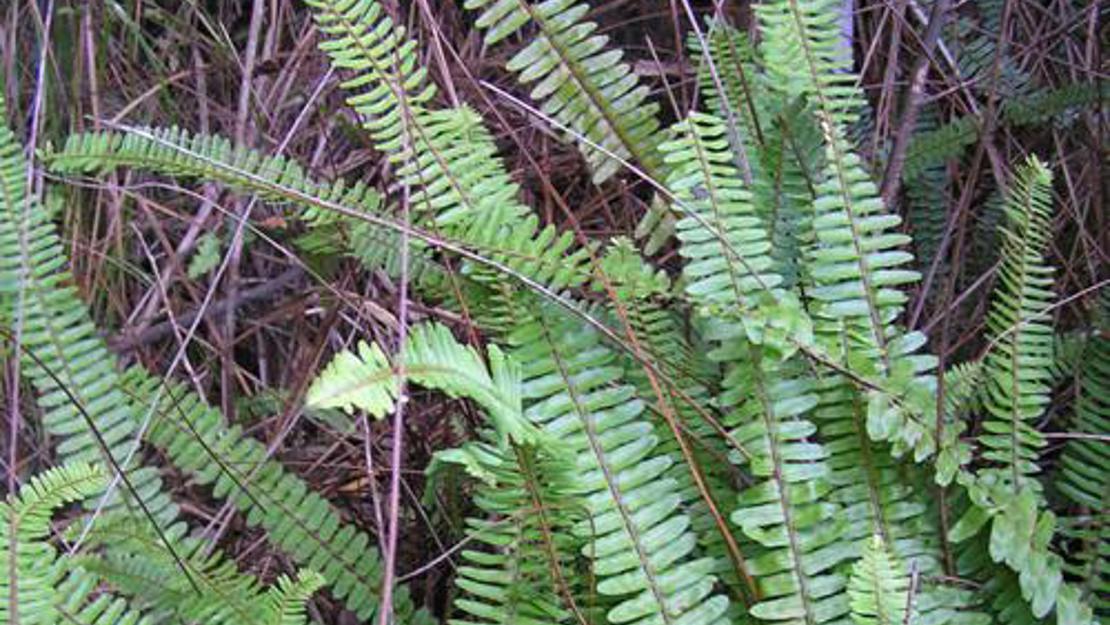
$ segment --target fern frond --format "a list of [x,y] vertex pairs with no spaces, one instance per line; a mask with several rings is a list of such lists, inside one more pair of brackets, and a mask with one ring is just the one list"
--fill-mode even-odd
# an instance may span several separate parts
[[748,611],[762,621],[813,624],[844,621],[849,607],[844,592],[846,581],[836,570],[836,566],[852,557],[856,545],[843,539],[845,528],[840,506],[828,498],[831,489],[827,449],[813,438],[817,428],[806,417],[818,401],[812,381],[791,370],[796,363],[776,363],[737,340],[731,350],[720,350],[715,357],[735,363],[725,387],[751,389],[731,410],[727,422],[733,428],[732,435],[747,453],[732,455],[735,462],[749,464],[752,475],[761,482],[741,491],[732,520],[753,541],[765,549],[750,561],[751,572],[759,581],[763,598]]
[[[381,569],[379,555],[368,534],[341,520],[337,510],[299,478],[289,473],[280,463],[270,459],[264,445],[243,433],[241,427],[228,427],[219,412],[205,405],[200,398],[179,386],[159,381],[140,369],[129,369],[122,382],[129,394],[138,397],[162,397],[155,407],[155,419],[147,435],[147,441],[164,452],[171,462],[200,485],[210,485],[214,496],[228,499],[244,515],[248,525],[265,529],[269,540],[300,564],[321,573],[335,597],[363,620],[376,614],[380,601]],[[394,613],[401,622],[419,624],[432,622],[426,611],[416,609],[404,586],[394,591]],[[157,389],[164,384],[168,386],[159,394]],[[220,463],[212,462],[213,455],[221,459]]]
[[282,575],[268,591],[266,615],[266,620],[269,625],[303,625],[307,622],[306,615],[306,605],[311,596],[326,583],[322,576],[314,571],[302,571],[294,578]]
[[581,552],[592,560],[598,593],[616,602],[606,615],[612,623],[723,624],[729,600],[713,593],[715,560],[691,558],[697,542],[688,517],[679,510],[681,499],[676,482],[664,476],[676,459],[658,452],[659,440],[643,414],[644,405],[631,386],[621,383],[624,372],[614,352],[600,343],[600,336],[559,311],[523,308],[516,329],[509,337],[513,358],[523,366],[527,417],[570,448],[578,476],[571,495],[585,506],[588,517],[571,529],[574,535],[587,540]]
[[154,625],[159,621],[134,609],[123,599],[107,593],[98,592],[99,579],[93,574],[79,568],[72,571],[57,587],[56,594],[65,599],[59,602],[56,609],[60,619],[56,622],[71,625]]
[[1039,471],[1036,460],[1045,438],[1029,423],[1040,417],[1050,400],[1050,367],[1053,361],[1053,334],[1049,312],[1052,301],[1052,269],[1044,260],[1051,231],[1051,172],[1033,157],[1019,170],[1010,189],[1006,204],[1006,224],[1002,230],[1002,263],[987,319],[990,347],[984,358],[986,389],[984,402],[989,416],[979,440],[984,449],[983,457],[1006,471],[1001,476],[1016,492],[1027,486],[1040,490],[1034,475]]
[[[65,251],[46,210],[26,189],[27,166],[20,144],[8,128],[0,127],[0,297],[3,304],[0,321],[18,336],[23,345],[21,369],[36,388],[46,430],[63,438],[57,450],[65,460],[77,462],[100,460],[109,465],[105,452],[122,464],[138,424],[131,419],[129,401],[115,388],[115,359],[98,335],[68,272]],[[99,441],[90,428],[99,431]]]
[[875,188],[856,155],[851,152],[835,128],[825,124],[827,155],[824,181],[818,185],[813,226],[817,241],[806,260],[806,273],[814,285],[808,291],[819,339],[830,353],[839,355],[852,371],[867,379],[881,381],[884,391],[872,391],[869,408],[868,430],[873,439],[894,442],[897,454],[910,449],[919,460],[935,452],[930,415],[935,414],[935,379],[929,374],[936,360],[916,353],[926,341],[921,333],[903,333],[894,323],[901,312],[907,296],[897,288],[918,279],[918,273],[903,267],[912,261],[912,255],[900,249],[909,238],[893,231],[902,220],[885,210]]
[[762,143],[762,121],[767,112],[759,109],[767,105],[757,71],[756,49],[746,34],[721,19],[708,19],[704,37],[706,49],[702,50],[702,41],[692,32],[687,39],[687,47],[691,54],[698,59],[697,83],[709,113],[722,120],[735,120],[735,124],[726,124],[730,127],[729,140],[734,150],[743,154],[754,153],[754,148]]
[[412,327],[403,354],[392,362],[379,347],[360,343],[358,356],[349,351],[341,352],[313,383],[307,394],[307,404],[316,408],[363,409],[380,419],[393,410],[393,404],[398,395],[401,376],[428,387],[443,391],[451,397],[466,397],[474,400],[487,411],[499,433],[502,446],[512,440],[520,444],[536,442],[537,433],[523,420],[520,390],[520,370],[495,345],[488,349],[490,364],[488,368],[474,349],[457,342],[447,327],[435,324]]
[[686,281],[686,291],[691,301],[707,310],[730,310],[750,308],[756,294],[771,294],[783,281],[774,271],[767,226],[756,213],[751,202],[751,194],[744,186],[734,166],[723,122],[712,116],[695,112],[672,129],[673,140],[659,146],[671,171],[667,181],[667,186],[681,204],[675,209],[682,217],[677,225],[681,253],[688,261],[683,270]]
[[754,170],[752,190],[756,206],[771,231],[772,256],[786,288],[796,288],[802,280],[801,267],[804,250],[810,247],[813,241],[812,222],[815,177],[823,168],[822,136],[812,117],[812,111],[801,101],[794,101],[779,109],[763,127],[764,145],[757,151],[758,165]]
[[348,105],[363,117],[363,124],[383,151],[412,149],[413,141],[408,120],[419,113],[434,97],[436,89],[427,78],[427,70],[417,57],[416,41],[405,37],[405,27],[394,22],[377,0],[307,0],[320,31],[327,38],[318,45],[330,56],[333,67],[354,72],[354,76],[342,83],[342,87],[352,93],[347,99]]
[[636,160],[649,176],[658,179],[658,159],[654,148],[657,138],[659,105],[648,100],[649,90],[623,59],[623,51],[608,46],[609,36],[596,34],[597,24],[584,18],[590,7],[587,3],[568,0],[535,3],[528,0],[466,0],[465,8],[481,12],[475,24],[485,31],[485,45],[492,45],[532,24],[537,31],[530,43],[511,58],[506,67],[525,85],[535,83],[530,95],[546,114],[585,138],[578,141],[579,148],[593,172],[594,183],[604,182],[622,167],[621,159]]
[[90,497],[103,489],[107,481],[104,472],[89,463],[66,463],[35,476],[15,494],[9,495],[7,501],[0,503],[0,566],[4,567],[0,580],[0,623],[16,625],[49,625],[60,620],[56,605],[66,598],[57,594],[57,587],[67,573],[64,563],[59,561],[53,547],[45,541],[51,534],[50,518],[55,509],[65,504]]
[[[1110,488],[1110,448],[1103,442],[1090,439],[1075,439],[1068,443],[1061,458],[1060,467],[1054,483],[1061,493],[1079,507],[1079,513],[1062,521],[1061,532],[1072,544],[1065,569],[1101,618],[1110,618]],[[1081,435],[1103,435],[1110,431],[1110,339],[1104,334],[1097,334],[1087,340],[1080,353],[1082,365],[1076,370],[1080,380],[1075,405],[1075,420],[1070,428]],[[1110,311],[1110,298],[1104,298],[1106,311]]]
[[472,476],[483,480],[473,498],[486,517],[467,519],[467,536],[476,546],[460,553],[465,563],[457,568],[456,586],[465,594],[455,600],[455,607],[468,615],[468,620],[453,620],[449,622],[494,625],[561,623],[569,621],[572,611],[577,609],[574,586],[580,585],[575,577],[572,559],[581,541],[573,538],[566,530],[578,515],[568,507],[567,488],[573,481],[566,458],[550,455],[534,447],[515,445],[510,449],[500,445],[489,435],[486,440],[468,442],[463,447],[438,453],[433,463],[433,471],[444,463],[462,464]]
[[145,608],[159,619],[175,617],[183,622],[201,622],[219,624],[271,625],[271,620],[266,618],[262,601],[262,584],[254,577],[240,572],[234,561],[217,552],[208,554],[208,545],[202,540],[185,537],[188,527],[181,521],[165,529],[164,536],[173,544],[174,554],[170,553],[149,526],[128,515],[113,514],[100,517],[86,538],[86,551],[98,546],[107,547],[104,556],[84,556],[80,561],[85,569],[96,574],[120,592],[132,598],[135,605]]
[[496,154],[496,146],[476,113],[464,107],[433,112],[426,107],[430,86],[415,96],[409,91],[423,81],[423,69],[400,83],[382,66],[386,60],[395,59],[405,76],[415,64],[413,40],[403,40],[403,30],[394,28],[375,0],[313,0],[316,18],[329,39],[320,44],[338,66],[358,71],[357,77],[343,84],[356,94],[347,100],[354,109],[372,120],[366,124],[378,146],[397,167],[399,181],[411,191],[413,207],[438,228],[479,249],[482,254],[556,291],[589,279],[583,268],[587,251],[571,249],[575,241],[570,233],[559,234],[551,227],[541,229],[536,218],[515,199],[518,191]]
[[853,621],[858,625],[900,625],[909,621],[907,617],[910,595],[910,578],[901,562],[889,551],[881,536],[875,535],[867,545],[860,560],[854,565],[848,588]]
[[805,97],[814,105],[824,122],[845,129],[854,126],[866,104],[857,85],[858,79],[853,72],[851,49],[842,38],[838,22],[841,8],[835,0],[775,0],[759,6],[757,12],[764,38],[759,52],[767,60],[767,85],[790,97]]

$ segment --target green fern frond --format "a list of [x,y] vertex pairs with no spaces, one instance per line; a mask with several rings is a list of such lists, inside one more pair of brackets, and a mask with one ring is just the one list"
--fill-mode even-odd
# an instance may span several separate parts
[[[227,427],[220,412],[205,405],[200,398],[177,385],[161,382],[140,369],[133,368],[123,377],[122,384],[130,396],[156,398],[160,386],[165,385],[146,440],[165,453],[170,462],[200,485],[211,485],[213,496],[228,499],[244,515],[248,525],[266,530],[268,539],[298,563],[319,572],[327,581],[332,594],[363,620],[370,618],[380,607],[381,567],[379,555],[368,535],[351,524],[343,522],[337,510],[299,478],[289,473],[280,463],[270,459],[264,445],[243,433],[241,427]],[[394,591],[394,613],[400,622],[422,624],[431,623],[430,614],[416,609],[404,586]],[[212,461],[213,456],[222,460],[218,463]]]
[[1061,87],[1036,90],[1019,97],[1006,99],[1002,104],[1002,117],[1005,122],[1017,126],[1027,126],[1051,121],[1055,127],[1063,126],[1075,118],[1074,111],[1103,103],[1107,84],[1106,80],[1096,80],[1089,83],[1073,83]]
[[454,601],[455,607],[468,615],[468,620],[450,620],[458,624],[510,625],[516,623],[561,623],[569,621],[573,610],[578,609],[575,597],[580,584],[574,575],[573,558],[581,542],[565,532],[579,514],[568,505],[568,486],[574,482],[565,457],[551,455],[532,446],[503,447],[491,436],[483,436],[485,440],[468,442],[463,447],[437,453],[430,471],[436,471],[446,463],[461,464],[472,476],[482,480],[473,499],[485,517],[467,519],[467,536],[475,546],[460,553],[464,563],[456,569],[455,584],[464,594]]
[[[1061,458],[1059,471],[1054,482],[1058,490],[1080,508],[1078,514],[1063,520],[1061,532],[1072,544],[1065,569],[1101,618],[1110,618],[1110,488],[1110,450],[1104,441],[1082,438],[1069,441]],[[1080,435],[1099,436],[1110,432],[1110,339],[1104,334],[1097,334],[1087,340],[1080,353],[1082,366],[1076,370],[1079,377],[1078,394],[1075,404],[1075,420],[1069,428]],[[1110,311],[1110,298],[1105,298],[1105,309]]]
[[733,453],[733,461],[749,465],[752,475],[761,482],[741,491],[732,520],[750,539],[765,549],[749,562],[752,575],[758,578],[763,597],[748,611],[760,621],[815,624],[842,621],[848,613],[848,601],[844,592],[846,581],[836,570],[837,565],[854,556],[855,544],[843,540],[845,528],[840,506],[828,498],[831,488],[827,449],[813,438],[817,429],[806,417],[818,402],[812,381],[791,370],[796,363],[775,363],[737,341],[738,347],[715,356],[736,363],[726,387],[751,389],[731,410],[727,423],[734,428],[731,434],[747,453]]
[[800,101],[795,101],[782,107],[763,127],[764,145],[757,151],[758,165],[754,170],[752,191],[757,208],[770,229],[772,246],[771,254],[776,263],[776,269],[783,277],[785,288],[796,288],[802,280],[801,271],[803,251],[812,245],[812,206],[815,194],[814,179],[823,168],[823,138],[817,125],[812,118],[812,111]]
[[57,587],[56,594],[63,599],[56,607],[57,613],[60,618],[56,623],[65,623],[69,625],[155,625],[159,621],[131,607],[125,600],[103,592],[98,591],[99,579],[94,575],[82,569],[74,569]]
[[1040,490],[1034,475],[1039,471],[1036,457],[1045,440],[1030,422],[1040,417],[1050,400],[1053,339],[1050,311],[1053,295],[1051,291],[1053,270],[1044,260],[1051,231],[1051,172],[1034,157],[1019,170],[1009,191],[1006,204],[1006,224],[1002,230],[1002,263],[987,319],[990,347],[984,358],[986,386],[984,402],[989,416],[980,439],[984,458],[1006,471],[1002,476],[1016,492],[1027,486]]
[[698,58],[697,84],[706,104],[707,111],[722,120],[735,120],[734,124],[728,124],[730,144],[742,154],[747,154],[762,143],[762,122],[766,112],[758,107],[766,107],[766,99],[761,91],[760,75],[757,71],[756,49],[746,34],[720,19],[708,19],[704,37],[707,50],[702,50],[702,41],[692,32],[687,38],[687,47],[693,57]]
[[965,149],[977,142],[979,131],[975,118],[969,117],[962,117],[932,129],[923,129],[915,133],[907,150],[903,167],[903,176],[909,180],[916,177],[933,167],[942,166],[947,161],[962,155]]
[[895,324],[907,297],[899,288],[918,279],[918,273],[903,267],[912,261],[912,255],[900,248],[908,243],[908,237],[893,231],[902,221],[885,210],[874,185],[855,156],[833,127],[826,125],[827,158],[823,181],[817,187],[813,226],[817,242],[806,258],[805,271],[813,286],[807,290],[819,339],[830,353],[837,354],[850,370],[869,380],[879,381],[884,390],[871,392],[867,430],[874,439],[894,442],[897,454],[911,449],[919,460],[935,452],[930,415],[935,415],[935,380],[930,374],[936,359],[916,354],[926,340],[920,333],[903,333]]
[[733,164],[723,121],[709,115],[692,112],[687,119],[672,129],[674,139],[659,146],[671,171],[667,181],[668,187],[680,204],[675,210],[682,216],[677,225],[681,253],[688,261],[683,270],[686,283],[686,293],[695,304],[707,310],[731,310],[751,308],[757,294],[771,295],[783,279],[774,271],[767,225],[760,219],[752,205],[750,192],[745,188]]
[[579,148],[593,172],[594,183],[604,182],[622,167],[621,159],[636,160],[649,176],[657,179],[658,158],[654,148],[657,138],[659,105],[647,99],[649,90],[625,61],[621,49],[608,47],[609,36],[597,34],[597,23],[583,19],[590,8],[588,3],[562,0],[535,3],[528,0],[466,0],[465,8],[481,12],[475,24],[485,31],[485,44],[492,45],[532,24],[537,31],[531,42],[508,61],[507,67],[525,85],[535,83],[530,94],[532,99],[542,103],[541,109],[562,125],[585,138],[578,141]]
[[634,388],[621,382],[624,372],[614,352],[600,343],[600,336],[559,311],[523,309],[515,331],[509,337],[513,358],[523,366],[526,416],[549,435],[566,443],[573,455],[577,477],[571,495],[585,506],[588,517],[573,527],[572,534],[587,541],[581,552],[592,560],[598,593],[616,602],[606,615],[611,623],[723,624],[729,600],[713,593],[715,561],[711,558],[693,559],[697,538],[690,528],[690,519],[679,510],[681,499],[677,482],[664,476],[676,459],[658,452],[659,440],[643,414],[644,404],[636,395]]
[[[115,359],[98,336],[66,265],[66,253],[44,207],[26,190],[27,166],[20,144],[8,128],[0,127],[0,299],[3,304],[0,321],[18,337],[23,345],[21,369],[35,386],[47,430],[63,439],[57,450],[64,459],[75,462],[101,460],[108,467],[107,452],[119,463],[125,459],[138,424],[132,420],[128,401],[115,387]],[[98,429],[99,441],[90,429]]]
[[311,596],[326,583],[323,577],[314,571],[302,571],[294,578],[282,575],[267,592],[266,613],[266,620],[269,625],[303,625],[307,622],[306,613],[306,605]]
[[0,564],[4,573],[0,576],[0,623],[7,625],[49,625],[60,620],[56,605],[66,598],[57,594],[57,587],[67,573],[64,562],[59,561],[54,548],[45,541],[51,534],[50,518],[55,509],[65,504],[90,497],[103,489],[107,482],[104,472],[89,463],[67,463],[35,476],[15,494],[9,495],[7,501],[0,503]]
[[[164,535],[174,546],[172,555],[148,525],[126,515],[113,514],[99,519],[87,537],[86,550],[99,545],[106,548],[104,556],[85,556],[80,560],[86,569],[97,574],[117,590],[133,598],[135,604],[146,608],[159,619],[174,617],[184,622],[225,623],[241,623],[249,625],[283,625],[272,599],[281,588],[266,589],[255,577],[240,572],[235,562],[219,553],[209,553],[209,545],[203,540],[186,537],[187,526],[180,522],[166,528]],[[306,579],[324,581],[316,574],[308,571]]]
[[774,61],[767,64],[767,83],[769,87],[790,97],[805,97],[815,106],[824,122],[845,129],[854,126],[866,104],[857,83],[859,78],[853,73],[851,50],[842,37],[839,25],[841,6],[834,0],[775,0],[759,6],[757,12],[764,38],[760,50],[763,58]]
[[[321,182],[313,178],[294,160],[278,156],[269,156],[252,149],[233,146],[229,140],[218,136],[192,135],[176,128],[136,128],[121,132],[72,134],[62,148],[46,155],[46,162],[58,174],[103,174],[123,167],[149,171],[155,174],[219,182],[240,193],[249,193],[270,203],[298,207],[298,217],[313,229],[297,241],[299,245],[311,252],[351,254],[369,271],[381,269],[393,277],[400,274],[400,234],[356,217],[359,212],[378,217],[387,213],[386,201],[377,191],[360,182],[349,184],[341,179],[331,182]],[[420,240],[410,240],[408,276],[431,293],[445,280],[444,271],[427,251],[427,245]],[[352,213],[346,214],[328,211],[328,205],[337,205]]]
[[910,578],[903,565],[888,549],[882,538],[876,534],[867,545],[860,560],[854,565],[848,588],[852,619],[858,625],[901,625],[909,621],[907,615],[910,598]]
[[408,120],[417,115],[434,97],[436,89],[427,78],[427,70],[417,57],[416,41],[406,38],[404,25],[396,24],[377,0],[306,0],[320,31],[326,38],[318,46],[329,55],[333,67],[354,72],[354,76],[342,83],[342,87],[352,93],[347,99],[348,105],[363,117],[363,123],[378,145],[386,152],[397,150],[406,153],[415,145]]
[[[343,84],[356,94],[347,100],[354,109],[370,119],[367,124],[378,146],[397,166],[398,179],[411,191],[411,200],[416,210],[438,228],[471,245],[482,254],[554,290],[585,282],[589,275],[583,268],[588,251],[571,249],[575,242],[571,233],[560,234],[550,227],[540,229],[538,220],[514,198],[518,191],[496,154],[495,144],[476,113],[464,107],[433,112],[426,108],[430,86],[414,96],[408,91],[423,81],[423,69],[400,83],[382,65],[388,58],[400,59],[399,66],[406,75],[413,65],[413,40],[403,40],[403,31],[394,27],[375,0],[312,0],[315,15],[328,39],[320,44],[338,66],[358,71],[357,77]],[[367,41],[380,39],[381,46],[367,46]]]
[[488,368],[474,349],[457,342],[448,328],[437,323],[412,327],[403,354],[392,362],[379,347],[360,343],[357,356],[349,351],[340,353],[310,387],[305,401],[314,408],[363,409],[380,419],[391,411],[399,392],[401,376],[416,383],[445,392],[451,397],[466,397],[474,400],[486,410],[494,423],[503,446],[511,440],[522,444],[536,442],[538,434],[523,420],[520,390],[520,369],[495,346],[490,346],[488,352],[490,364]]

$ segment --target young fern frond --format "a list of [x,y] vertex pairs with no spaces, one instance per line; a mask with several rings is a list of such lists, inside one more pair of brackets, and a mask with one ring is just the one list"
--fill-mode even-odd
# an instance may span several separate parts
[[523,419],[520,389],[520,369],[497,348],[491,345],[488,351],[490,364],[488,368],[474,349],[457,342],[447,327],[435,324],[412,327],[403,354],[391,360],[377,345],[358,344],[358,355],[349,351],[341,352],[311,385],[306,398],[308,405],[318,408],[362,409],[380,419],[392,411],[399,392],[401,376],[424,386],[445,392],[449,397],[466,397],[472,399],[484,408],[494,424],[502,447],[512,441],[519,444],[537,443],[540,434]]
[[860,560],[854,564],[848,588],[852,618],[856,625],[901,625],[909,621],[907,614],[910,598],[910,578],[903,565],[888,549],[882,538],[876,535],[868,543]]
[[535,3],[530,0],[466,0],[465,8],[481,12],[475,24],[485,31],[485,45],[492,45],[534,24],[537,33],[531,42],[508,61],[507,67],[523,85],[534,83],[530,95],[546,114],[585,138],[578,141],[579,148],[593,172],[593,181],[599,185],[623,167],[620,159],[634,160],[651,177],[661,179],[655,145],[657,139],[659,104],[648,100],[649,90],[623,59],[622,50],[608,47],[609,36],[596,34],[597,24],[584,18],[590,7],[587,3],[568,0]]

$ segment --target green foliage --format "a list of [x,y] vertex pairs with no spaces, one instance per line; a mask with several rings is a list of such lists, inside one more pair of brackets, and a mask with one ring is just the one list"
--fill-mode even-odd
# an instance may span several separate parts
[[391,362],[377,345],[358,344],[358,356],[349,351],[341,352],[313,383],[306,398],[308,405],[318,408],[362,409],[379,419],[391,412],[400,393],[400,381],[410,380],[453,396],[471,398],[484,408],[496,427],[502,446],[511,441],[521,444],[536,442],[538,435],[523,419],[520,391],[520,372],[518,367],[495,346],[489,348],[490,367],[486,366],[474,349],[457,343],[448,328],[440,324],[412,327],[402,354]]
[[[287,471],[279,461],[271,460],[264,445],[243,433],[240,426],[227,427],[221,413],[205,405],[199,397],[176,384],[167,384],[160,403],[154,407],[156,417],[146,439],[162,451],[177,468],[189,474],[195,483],[209,486],[216,497],[229,499],[244,516],[248,525],[264,528],[269,540],[284,551],[295,561],[320,573],[327,582],[332,594],[343,601],[350,610],[364,618],[372,616],[379,607],[381,565],[378,553],[367,534],[341,519],[338,511],[301,479]],[[132,396],[151,397],[163,383],[142,370],[132,369],[122,382]],[[408,622],[428,622],[429,615],[415,609],[403,588],[394,593],[396,615]]]
[[[1079,507],[1080,514],[1062,521],[1061,532],[1071,541],[1065,568],[1101,619],[1110,616],[1110,480],[1110,451],[1105,442],[1094,438],[1110,432],[1110,340],[1104,326],[1085,341],[1079,355],[1082,366],[1076,369],[1079,380],[1075,409],[1075,418],[1071,428],[1080,437],[1067,443],[1054,484],[1060,492]],[[1110,314],[1110,299],[1103,297],[1102,315]]]
[[98,520],[88,536],[88,546],[110,547],[103,556],[83,557],[81,561],[85,568],[106,580],[115,588],[134,598],[133,603],[145,607],[156,620],[174,619],[182,622],[227,623],[244,623],[252,625],[304,625],[303,607],[308,598],[326,582],[320,575],[310,570],[300,572],[295,580],[283,576],[268,590],[255,577],[240,572],[235,562],[217,552],[211,554],[205,541],[184,536],[188,529],[185,523],[178,523],[167,529],[165,536],[175,548],[173,554],[148,525],[129,516],[113,514]]
[[634,159],[652,176],[658,159],[654,149],[660,123],[658,119],[659,105],[648,100],[649,89],[623,60],[623,50],[607,47],[610,37],[596,33],[598,24],[583,19],[590,8],[587,3],[562,0],[535,3],[528,0],[466,0],[464,7],[481,12],[475,24],[485,31],[484,43],[490,46],[532,25],[536,32],[530,43],[514,55],[505,65],[525,85],[533,84],[529,97],[542,104],[541,110],[574,134],[583,155],[594,173],[594,183],[601,183],[622,168],[622,160]]
[[848,589],[853,621],[858,625],[896,625],[907,622],[907,610],[910,599],[910,579],[903,566],[888,550],[882,538],[876,535],[864,550],[862,557],[854,566]]
[[0,591],[4,599],[0,602],[0,623],[7,625],[53,623],[60,620],[57,605],[66,598],[57,592],[59,583],[65,578],[66,570],[53,547],[46,542],[51,532],[50,518],[55,509],[65,504],[91,496],[103,488],[106,482],[105,474],[88,463],[72,463],[51,469],[35,477],[15,495],[0,505],[3,523],[0,527],[0,560],[5,574],[0,577]]
[[[651,252],[675,231],[682,274],[675,280],[624,236],[602,243],[542,222],[526,204],[480,114],[464,105],[441,108],[418,45],[376,0],[308,0],[332,67],[343,71],[349,104],[390,166],[389,198],[366,185],[316,181],[296,162],[180,130],[139,129],[77,135],[43,157],[56,174],[102,174],[123,167],[211,183],[296,209],[307,231],[296,244],[316,254],[347,253],[394,276],[404,272],[419,295],[463,309],[492,342],[480,349],[460,343],[444,324],[415,323],[395,348],[359,341],[320,370],[307,392],[305,409],[387,416],[413,385],[471,402],[486,418],[474,437],[436,455],[427,472],[437,480],[456,472],[474,478],[448,622],[480,624],[719,625],[752,621],[783,623],[1023,623],[1051,617],[1060,625],[1085,624],[1107,611],[1106,431],[1110,362],[1104,334],[1083,335],[1059,356],[1052,324],[1051,174],[1035,157],[1020,169],[1006,196],[999,263],[983,358],[948,366],[941,392],[924,336],[899,326],[916,272],[901,218],[880,199],[869,165],[850,138],[872,118],[838,23],[842,3],[831,0],[774,0],[758,5],[759,45],[719,18],[692,39],[703,106],[661,131],[658,104],[580,1],[467,0],[488,45],[531,37],[506,63],[540,109],[576,139],[597,183],[610,179],[630,160],[662,186],[641,228]],[[74,287],[50,212],[27,187],[28,165],[12,132],[0,130],[0,321],[21,346],[20,367],[65,464],[36,478],[4,507],[2,624],[192,622],[298,625],[311,595],[323,585],[361,620],[382,618],[383,564],[373,540],[255,439],[184,387],[134,368],[120,375]],[[140,444],[239,515],[303,570],[267,587],[189,531],[154,467],[141,466]],[[978,137],[976,124],[964,118],[919,134],[903,171],[921,261],[929,265],[937,253],[948,162]],[[1043,492],[1037,478],[1046,444],[1041,422],[1057,380],[1076,379],[1074,434],[1058,460],[1056,488]],[[1003,123],[1024,124],[1095,101],[1082,89],[1034,92],[1004,54],[1003,77],[1019,98],[1001,105]],[[48,542],[50,510],[67,501],[99,502],[116,464],[127,470],[95,520],[71,525],[79,553],[59,556]],[[400,585],[390,609],[397,623],[432,622]],[[206,243],[189,266],[195,279],[218,263],[218,245]],[[980,38],[963,61],[977,77],[989,46]]]
[[1006,468],[1008,472],[1000,476],[1017,492],[1026,487],[1037,488],[1033,474],[1039,471],[1036,463],[1039,449],[1044,445],[1043,437],[1029,423],[1043,413],[1048,403],[1051,379],[1049,369],[1053,359],[1053,340],[1050,312],[1052,301],[1052,268],[1045,263],[1044,256],[1051,230],[1050,172],[1034,157],[1019,171],[1006,203],[1006,224],[1003,229],[1003,261],[988,320],[991,343],[984,360],[986,384],[985,404],[991,418],[984,424],[985,432],[980,438],[985,458]]

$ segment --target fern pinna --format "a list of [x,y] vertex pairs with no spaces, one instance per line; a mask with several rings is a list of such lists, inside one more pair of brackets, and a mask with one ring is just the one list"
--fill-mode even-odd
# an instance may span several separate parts
[[[1093,622],[1092,606],[1104,614],[1107,488],[1100,437],[1105,433],[1105,340],[1097,334],[1082,341],[1092,366],[1076,369],[1075,429],[1086,435],[1068,443],[1057,463],[1055,489],[1038,482],[1047,447],[1041,423],[1055,381],[1052,276],[1045,250],[1052,234],[1050,168],[1031,159],[1009,184],[999,266],[982,359],[948,366],[940,388],[925,336],[902,326],[908,290],[918,279],[902,219],[879,196],[869,161],[852,138],[868,107],[830,0],[772,0],[756,8],[759,36],[750,39],[717,15],[689,33],[701,102],[664,130],[660,106],[625,55],[600,29],[587,3],[570,0],[467,0],[485,45],[514,48],[506,65],[543,119],[576,141],[595,183],[647,175],[657,186],[643,248],[625,237],[599,242],[543,222],[528,205],[481,114],[465,105],[443,106],[419,47],[386,4],[371,0],[307,0],[326,53],[374,147],[390,165],[385,189],[318,179],[296,162],[179,129],[131,128],[77,135],[40,155],[56,175],[97,175],[123,168],[211,183],[292,209],[307,230],[303,243],[338,250],[394,277],[404,276],[419,295],[477,325],[490,343],[463,345],[445,324],[416,322],[400,348],[361,341],[333,356],[308,389],[305,408],[385,417],[414,385],[469,402],[485,416],[471,439],[436,454],[428,469],[430,493],[447,477],[466,476],[473,503],[460,536],[448,622],[677,625],[875,623]],[[400,585],[383,606],[383,562],[371,536],[199,395],[134,366],[120,373],[71,282],[50,214],[26,187],[28,164],[13,133],[0,133],[3,203],[0,221],[0,321],[21,346],[21,367],[65,464],[39,478],[2,509],[8,521],[0,550],[9,566],[1,623],[303,622],[309,597],[324,587],[359,619],[428,624],[436,619]],[[297,565],[268,587],[193,534],[144,452],[152,452],[238,514]],[[979,131],[965,119],[925,134],[906,162],[909,179],[955,157]],[[73,499],[96,511],[69,524],[74,554],[58,554],[46,541],[45,509]],[[1050,108],[1083,105],[1084,94],[1069,92],[1002,107],[1016,125]],[[673,236],[678,265],[662,267],[644,258]],[[927,210],[937,194],[914,195]]]

